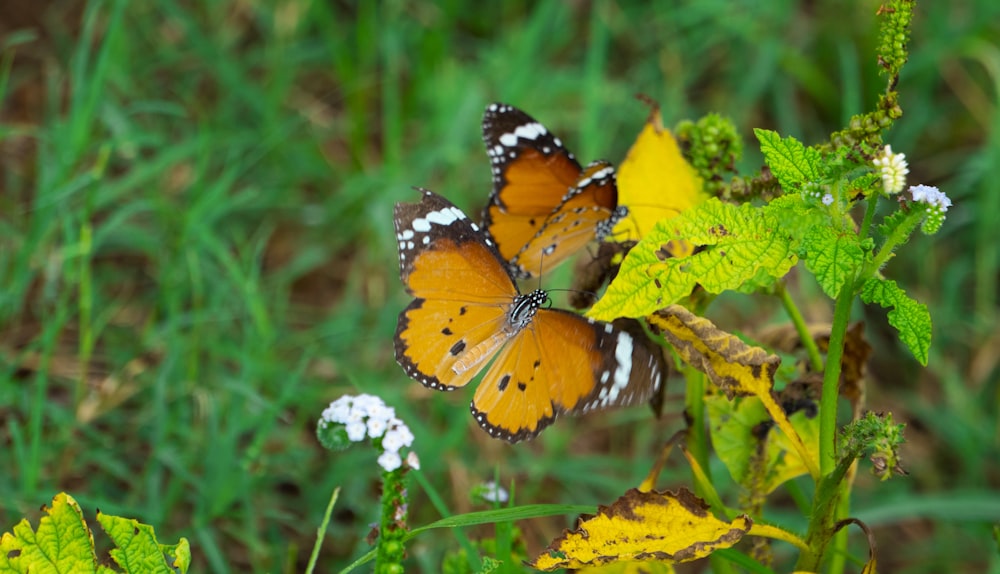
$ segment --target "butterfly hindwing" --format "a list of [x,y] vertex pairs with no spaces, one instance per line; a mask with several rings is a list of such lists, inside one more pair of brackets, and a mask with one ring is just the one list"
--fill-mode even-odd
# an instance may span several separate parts
[[623,207],[617,207],[617,193],[614,168],[608,161],[595,161],[586,168],[576,186],[570,189],[536,233],[509,262],[512,274],[525,278],[533,276],[544,266],[553,267],[565,259],[581,250],[594,239],[602,240],[628,211]]
[[615,407],[632,405],[648,401],[662,385],[665,369],[662,356],[634,320],[622,319],[612,323],[593,321],[570,312],[554,309],[539,310],[531,326],[505,349],[490,368],[477,390],[471,406],[474,418],[492,436],[512,442],[535,436],[560,414],[583,413]]

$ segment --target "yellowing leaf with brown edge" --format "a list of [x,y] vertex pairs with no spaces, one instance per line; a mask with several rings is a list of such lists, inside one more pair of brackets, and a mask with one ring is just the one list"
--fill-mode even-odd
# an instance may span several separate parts
[[670,563],[645,561],[644,562],[630,561],[623,561],[604,565],[583,568],[575,571],[578,574],[675,574],[676,571]]
[[737,337],[719,329],[711,322],[690,312],[679,305],[671,305],[651,315],[648,319],[650,325],[665,337],[687,363],[707,374],[712,382],[729,397],[768,394],[773,386],[773,376],[780,364],[780,358],[758,347],[749,346]]
[[806,447],[773,396],[773,378],[781,359],[761,348],[748,345],[733,335],[721,330],[708,320],[693,314],[679,305],[671,305],[647,317],[648,324],[672,345],[684,361],[705,373],[713,383],[731,399],[737,396],[756,396],[788,439],[814,478],[819,476],[817,455]]
[[657,221],[674,217],[689,208],[702,202],[708,197],[703,190],[703,183],[696,171],[684,158],[671,132],[663,126],[658,106],[654,104],[648,120],[617,171],[618,202],[629,208],[629,215],[617,224],[612,235],[617,242],[625,239],[638,240],[652,229]]
[[731,547],[745,535],[752,525],[752,520],[744,514],[730,522],[720,521],[710,513],[707,504],[687,489],[681,487],[676,493],[651,491],[646,493],[632,488],[610,506],[600,506],[596,515],[580,517],[574,530],[567,530],[529,565],[540,570],[549,571],[559,568],[578,568],[608,564],[621,561],[659,561],[671,563],[686,562],[707,556],[716,550]]

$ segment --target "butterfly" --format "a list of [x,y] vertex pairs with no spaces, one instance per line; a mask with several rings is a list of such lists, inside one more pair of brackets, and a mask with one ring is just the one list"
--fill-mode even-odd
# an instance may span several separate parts
[[394,214],[401,280],[414,299],[399,316],[394,342],[396,359],[407,375],[433,390],[450,391],[468,385],[478,373],[486,370],[470,404],[475,421],[493,437],[514,443],[535,436],[560,415],[637,404],[651,399],[663,382],[664,366],[662,355],[635,320],[621,318],[609,324],[551,307],[548,293],[540,288],[522,295],[494,242],[448,200],[428,190],[423,190],[420,203],[396,203]]
[[607,161],[596,161],[583,168],[557,137],[529,115],[515,107],[494,102],[486,108],[482,123],[483,139],[492,165],[493,189],[483,215],[484,225],[516,278],[521,279],[539,275],[543,260],[546,267],[552,267],[574,254],[592,240],[602,241],[628,213],[628,208],[619,205],[614,167]]

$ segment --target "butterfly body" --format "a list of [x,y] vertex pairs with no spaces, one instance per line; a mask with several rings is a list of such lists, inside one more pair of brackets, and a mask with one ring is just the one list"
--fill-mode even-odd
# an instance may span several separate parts
[[552,133],[526,113],[509,105],[494,103],[486,108],[482,124],[483,136],[493,173],[493,190],[484,213],[484,225],[515,278],[529,278],[538,274],[543,264],[552,267],[578,251],[594,239],[603,240],[628,213],[624,206],[619,206],[615,170],[608,161],[595,161],[584,168]]
[[470,406],[475,419],[491,436],[514,442],[535,436],[560,414],[585,412],[646,402],[661,385],[664,368],[661,355],[634,320],[621,319],[610,324],[592,320],[571,312],[549,308],[549,295],[541,288],[523,295],[492,240],[445,198],[424,189],[421,203],[396,205],[394,222],[397,234],[401,278],[414,299],[400,315],[395,336],[396,359],[408,375],[431,389],[450,391],[468,385],[479,372],[485,372]]

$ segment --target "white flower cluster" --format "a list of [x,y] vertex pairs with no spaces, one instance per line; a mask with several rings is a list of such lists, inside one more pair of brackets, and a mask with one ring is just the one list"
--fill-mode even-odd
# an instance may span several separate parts
[[920,185],[909,187],[909,191],[915,203],[922,203],[926,205],[927,215],[921,226],[921,230],[926,234],[930,235],[936,233],[941,227],[945,219],[945,214],[952,203],[945,193],[941,192],[938,188],[932,186]]
[[[414,439],[412,432],[402,420],[396,417],[394,409],[385,405],[381,399],[372,395],[363,394],[356,396],[345,395],[334,401],[322,412],[321,421],[328,423],[344,424],[348,439],[354,442],[364,441],[366,437],[374,439],[381,438],[381,444],[384,451],[378,458],[379,464],[387,471],[393,471],[399,468],[402,462],[399,452],[403,447],[410,447]],[[419,468],[419,461],[412,451],[407,456],[407,464],[414,468]]]
[[879,169],[885,192],[890,195],[900,193],[905,186],[906,176],[909,172],[907,163],[905,159],[905,153],[894,154],[891,149],[891,145],[886,145],[882,155],[873,160],[873,164]]
[[920,202],[925,203],[941,213],[946,212],[952,203],[945,193],[941,192],[937,187],[922,185],[910,186],[909,190],[915,202]]

